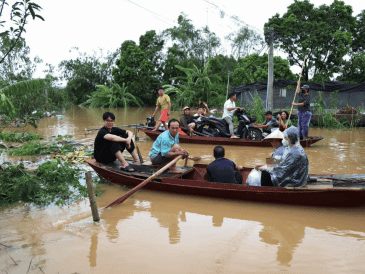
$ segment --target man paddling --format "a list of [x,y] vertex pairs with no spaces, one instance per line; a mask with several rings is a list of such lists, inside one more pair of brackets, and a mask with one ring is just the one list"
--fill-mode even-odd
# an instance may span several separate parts
[[[163,164],[168,162],[182,154],[184,159],[190,155],[185,149],[184,151],[179,145],[179,136],[178,131],[179,133],[180,123],[175,119],[171,119],[168,124],[168,130],[159,135],[153,144],[152,148],[149,154],[152,164]],[[180,173],[185,172],[175,166],[177,165],[175,164],[171,166],[170,171],[172,173]]]
[[95,139],[94,148],[94,157],[97,161],[101,163],[108,164],[114,163],[117,159],[120,161],[122,170],[131,172],[135,170],[127,163],[123,156],[122,152],[126,149],[132,156],[136,164],[140,164],[139,161],[132,138],[134,134],[130,131],[127,131],[113,126],[115,121],[115,115],[110,112],[103,113],[104,127],[100,129]]
[[158,130],[162,122],[166,130],[168,129],[166,122],[167,121],[169,116],[170,116],[171,105],[170,98],[168,95],[164,94],[164,91],[162,87],[161,86],[158,90],[159,97],[157,100],[156,107],[154,112],[152,116],[155,118],[157,112],[160,106],[161,108],[161,114],[158,121],[155,129],[152,130],[154,131]]

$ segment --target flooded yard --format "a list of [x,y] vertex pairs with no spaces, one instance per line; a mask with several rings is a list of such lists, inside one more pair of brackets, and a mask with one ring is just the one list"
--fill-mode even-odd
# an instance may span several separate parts
[[[365,251],[365,207],[355,208],[330,208],[310,207],[257,203],[172,194],[141,189],[122,204],[102,212],[100,223],[93,223],[88,200],[82,200],[68,206],[40,208],[20,204],[0,210],[0,273],[27,273],[29,267],[29,273],[276,273],[280,272],[295,273],[363,273],[365,266],[363,255]],[[332,130],[310,129],[310,135],[322,135],[325,139],[306,149],[312,173],[365,174],[365,130],[360,128],[355,130]],[[92,144],[97,131],[86,134],[85,129],[99,128],[103,126],[102,115],[105,111],[75,107],[63,113],[63,118],[43,118],[38,129],[30,130],[46,137],[61,135],[73,135],[78,142]],[[243,166],[252,166],[263,162],[272,152],[272,148],[240,147],[226,147],[226,157]],[[145,123],[145,118],[153,114],[153,108],[111,110],[116,116],[116,126],[139,123]],[[204,157],[199,163],[210,163],[213,159],[213,145],[202,145],[180,144],[194,156]],[[126,193],[126,189],[111,185],[102,185],[104,193],[96,199],[100,208]],[[143,156],[147,157],[153,142],[144,133],[137,133],[141,140],[137,142]],[[7,156],[2,155],[1,162],[33,158]],[[173,111],[172,118],[179,118],[181,114]]]

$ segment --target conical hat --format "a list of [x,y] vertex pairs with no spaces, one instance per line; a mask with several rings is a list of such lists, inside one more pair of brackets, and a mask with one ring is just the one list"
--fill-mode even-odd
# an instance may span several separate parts
[[268,139],[280,139],[280,140],[284,139],[284,135],[283,132],[282,132],[278,129],[276,130],[270,134],[265,138],[263,139],[269,141]]

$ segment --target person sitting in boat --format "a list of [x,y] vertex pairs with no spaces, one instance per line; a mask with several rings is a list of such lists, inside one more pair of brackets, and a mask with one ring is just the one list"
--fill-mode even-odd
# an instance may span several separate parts
[[[183,155],[183,159],[189,156],[189,153],[185,150],[182,149],[179,145],[179,136],[178,132],[179,132],[180,125],[179,121],[175,119],[171,119],[168,123],[168,130],[160,134],[154,142],[151,150],[149,154],[152,164],[163,164],[169,162],[180,155]],[[181,173],[184,171],[177,168],[175,163],[175,165],[171,166],[170,171],[172,173]]]
[[[104,126],[99,131],[95,139],[94,148],[94,158],[99,162],[105,164],[109,164],[114,163],[117,159],[121,164],[121,169],[125,171],[135,171],[127,162],[123,157],[122,152],[126,149],[132,156],[134,160],[134,163],[139,164],[139,159],[137,155],[132,137],[133,137],[133,133],[130,131],[115,127],[113,127],[115,120],[115,116],[112,112],[107,112],[103,114]],[[118,162],[115,164],[119,164]]]
[[291,126],[283,132],[284,136],[283,145],[288,147],[283,157],[283,160],[271,170],[266,166],[259,168],[262,170],[261,181],[261,186],[295,187],[300,187],[305,186],[307,182],[309,165],[308,159],[306,154],[300,143],[297,127]]
[[224,158],[225,154],[225,149],[221,146],[217,146],[213,149],[215,160],[207,166],[207,180],[210,182],[226,183],[235,184],[242,184],[243,179],[242,174],[238,171],[243,169],[243,166],[238,166],[232,161],[228,159]]
[[197,112],[194,116],[195,117],[206,117],[204,116],[208,115],[209,111],[209,109],[206,102],[203,102],[203,104],[205,108],[206,112],[204,112],[204,108],[201,106],[198,107]]
[[277,121],[278,119],[279,128],[281,131],[285,131],[284,130],[292,125],[290,119],[288,125],[287,124],[288,119],[289,115],[290,114],[286,111],[282,111],[279,115],[278,113],[277,119],[278,117]]
[[183,109],[183,113],[181,117],[180,118],[181,127],[184,131],[192,133],[193,132],[195,127],[196,127],[196,123],[193,116],[190,115],[190,107],[186,106]]
[[258,128],[262,128],[263,132],[263,136],[265,136],[265,137],[275,130],[279,127],[278,121],[274,118],[271,111],[267,111],[265,114],[266,120],[261,124],[253,124],[253,127]]
[[204,108],[201,106],[198,107],[197,112],[193,117],[196,125],[195,130],[200,128],[201,124],[201,123],[206,115],[208,115],[209,111],[209,109],[205,101],[203,104],[206,110],[206,112],[204,112]]
[[[272,155],[273,163],[274,164],[278,164],[283,158],[286,151],[285,151],[287,147],[285,147],[282,143],[283,138],[284,140],[284,134],[278,129],[272,133],[267,136],[263,141],[266,141],[271,143],[272,147],[276,148]],[[255,168],[256,170],[265,165],[256,165]]]

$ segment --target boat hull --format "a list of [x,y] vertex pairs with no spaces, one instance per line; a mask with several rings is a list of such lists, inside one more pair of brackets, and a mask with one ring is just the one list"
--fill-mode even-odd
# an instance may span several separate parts
[[[269,142],[263,142],[259,140],[239,139],[216,137],[191,136],[185,135],[179,135],[179,142],[182,143],[197,144],[216,145],[220,145],[241,146],[264,147],[272,147]],[[308,140],[303,140],[299,142],[303,147],[309,147],[323,139],[323,136],[311,136]],[[139,128],[138,130],[145,133],[149,137],[153,140],[156,140],[157,138],[162,132],[158,131],[153,131],[149,129],[143,128]]]
[[[244,200],[258,202],[279,203],[300,205],[313,206],[348,207],[359,206],[365,204],[365,189],[359,188],[355,189],[337,188],[311,188],[307,187],[299,188],[290,188],[237,185],[220,183],[213,183],[203,180],[205,169],[204,165],[196,165],[195,169],[179,178],[162,178],[150,182],[144,188],[157,191],[162,191],[182,194],[206,196],[218,198]],[[102,177],[106,180],[117,185],[134,187],[141,183],[144,179],[122,173],[118,171],[104,168],[101,164],[94,161],[88,161],[88,164]],[[246,167],[242,174],[245,182],[251,169]]]

